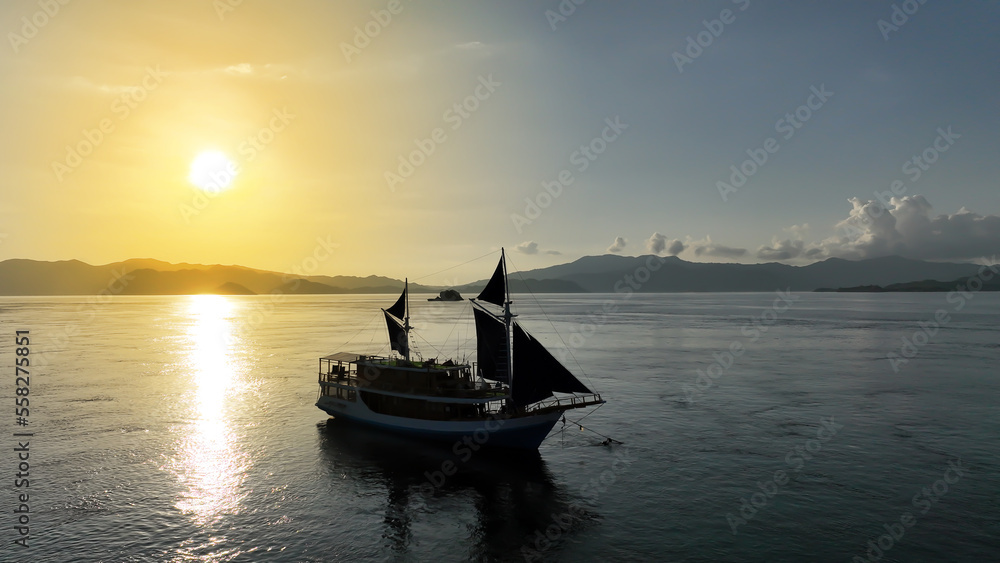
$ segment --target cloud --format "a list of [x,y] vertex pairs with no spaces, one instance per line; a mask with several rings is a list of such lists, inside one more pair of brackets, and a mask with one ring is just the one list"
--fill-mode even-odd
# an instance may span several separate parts
[[848,216],[836,225],[838,234],[819,243],[823,255],[852,259],[861,259],[891,255],[898,255],[913,259],[942,260],[974,259],[1000,253],[1000,216],[977,214],[963,207],[954,213],[933,215],[933,207],[923,195],[890,198],[888,203],[856,198],[848,199],[852,206]]
[[646,242],[646,248],[655,254],[661,254],[666,247],[667,237],[655,231]]
[[232,77],[268,81],[284,80],[291,75],[303,80],[308,80],[316,74],[308,68],[298,67],[283,63],[256,63],[245,62],[222,67],[213,67],[202,72],[219,73]]
[[808,233],[810,229],[809,223],[805,223],[801,225],[792,225],[791,227],[785,228],[783,230],[793,235],[794,239],[804,239]]
[[231,74],[249,74],[253,72],[252,64],[246,63],[241,63],[239,64],[230,66],[225,68],[225,72]]
[[691,242],[688,246],[693,249],[697,256],[711,256],[729,258],[738,258],[743,256],[747,253],[747,249],[730,247],[712,242],[711,237],[707,237],[702,241],[697,241]]
[[793,238],[781,240],[773,236],[771,244],[759,247],[756,254],[758,259],[773,261],[791,260],[804,255],[815,257],[822,254],[822,250],[814,245],[808,249],[804,239],[810,226],[806,223],[801,225],[794,225],[783,230],[791,234]]
[[682,252],[686,249],[685,243],[677,239],[673,239],[675,240],[670,241],[667,247],[667,254],[672,256],[676,256]]
[[606,250],[609,252],[616,253],[620,252],[624,249],[627,244],[627,239],[621,236],[617,236],[614,241]]
[[[758,261],[812,262],[832,257],[856,260],[894,255],[923,260],[977,261],[984,258],[988,260],[1000,253],[1000,216],[979,214],[964,208],[949,214],[937,214],[928,200],[922,194],[892,198],[886,201],[849,198],[851,208],[846,218],[835,224],[837,234],[818,242],[808,236],[810,229],[809,224],[793,225],[783,229],[785,234],[773,237],[769,244],[759,246],[754,254]],[[745,248],[731,247],[716,243],[709,236],[695,241],[689,236],[683,241],[669,238],[657,232],[644,242],[652,253],[676,255],[692,249],[696,256],[738,259],[751,253]]]
[[646,241],[646,248],[655,254],[659,255],[665,251],[668,255],[675,256],[684,251],[688,247],[685,243],[677,239],[668,239],[665,235],[655,232]]
[[533,255],[539,254],[540,251],[547,255],[561,255],[562,253],[556,250],[546,250],[542,251],[539,247],[538,243],[534,241],[526,241],[519,244],[515,247],[516,251],[524,254]]
[[522,253],[532,255],[537,254],[539,250],[538,247],[538,243],[533,241],[528,241],[518,244],[515,248],[515,250]]
[[479,41],[469,41],[452,45],[450,50],[462,56],[473,57],[491,57],[506,50],[508,46],[500,43],[486,43]]
[[757,251],[757,258],[772,261],[789,260],[798,257],[804,253],[806,243],[802,240],[796,240],[786,239],[780,241],[775,237],[770,246],[761,246]]
[[716,244],[701,246],[695,248],[695,253],[699,256],[703,255],[730,258],[736,258],[744,256],[748,250],[744,248],[737,248]]

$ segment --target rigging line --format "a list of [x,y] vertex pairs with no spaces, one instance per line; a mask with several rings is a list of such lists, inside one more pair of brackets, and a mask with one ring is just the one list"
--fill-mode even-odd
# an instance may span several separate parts
[[[372,336],[369,343],[368,349],[369,349],[373,346],[373,342],[376,335],[376,331],[372,331]],[[385,345],[384,345],[379,349],[378,353],[379,355],[384,348],[385,350]],[[391,334],[390,336],[390,341],[391,339]],[[390,348],[390,352],[391,354],[391,350]]]
[[[451,330],[446,338],[442,344],[442,347],[446,347],[451,337],[455,332],[456,328],[457,328],[459,323],[455,322],[452,326]],[[461,337],[457,336],[456,336],[456,340],[457,340]]]
[[[464,333],[464,339],[461,340],[459,344],[459,351],[463,350],[463,346],[468,347],[470,341],[473,342],[473,346],[475,346],[475,336],[471,336],[473,332],[472,328],[473,322],[473,317],[466,315],[465,318],[465,324],[463,325]],[[468,352],[463,352],[463,357],[467,358],[469,354]]]
[[377,313],[370,318],[368,322],[351,337],[344,344],[345,347],[349,344],[359,335],[370,326],[373,321],[379,317]]
[[[566,419],[565,414],[563,416],[564,428],[567,421],[577,426],[581,429],[595,434],[609,441],[608,443],[624,444],[622,442],[586,427],[585,427],[578,423],[591,414],[593,414],[598,409],[606,403],[602,403],[592,411],[575,421]],[[543,442],[557,435],[553,433],[546,437]]]
[[[542,308],[538,299],[530,289],[519,268],[514,265],[516,273],[523,283],[526,290],[529,294],[542,314],[550,324],[554,332],[567,351],[582,374],[585,377],[592,387],[596,387],[591,379],[575,356],[572,349],[565,341],[557,329],[552,321]],[[510,262],[509,254],[506,259]]]
[[463,354],[462,349],[469,339],[469,326],[471,322],[471,318],[467,315],[464,315],[453,324],[452,331],[442,346],[442,347],[446,346],[451,337],[451,334],[457,331],[456,338],[456,354],[455,359],[462,358],[462,362],[465,363],[466,355]]
[[437,353],[438,357],[444,357],[445,355],[436,347],[431,343],[418,334],[414,335],[421,341],[426,344],[431,348]]
[[598,406],[588,413],[579,419],[577,422],[581,421],[589,416],[605,405],[607,403],[600,403]]
[[[577,425],[582,429],[595,434],[606,439],[608,444],[613,443],[622,444],[624,443],[608,436],[595,431],[591,429],[585,427],[581,425]],[[569,421],[572,422],[574,421]]]
[[463,266],[481,259],[496,253],[498,251],[492,251],[488,253],[478,257],[445,269],[422,276],[415,279],[415,281],[446,272],[453,269]]

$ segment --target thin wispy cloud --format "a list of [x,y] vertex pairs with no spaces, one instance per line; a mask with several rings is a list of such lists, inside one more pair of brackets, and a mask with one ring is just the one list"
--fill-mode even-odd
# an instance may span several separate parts
[[537,242],[531,241],[527,241],[519,244],[515,247],[516,251],[524,254],[533,255],[538,254],[539,250]]
[[696,256],[702,256],[726,258],[733,259],[742,257],[747,254],[747,249],[741,248],[731,247],[713,242],[710,237],[707,237],[700,241],[694,241],[689,246],[693,249]]
[[225,68],[224,71],[229,74],[249,74],[253,72],[253,68],[251,64],[247,63],[242,63],[230,66]]

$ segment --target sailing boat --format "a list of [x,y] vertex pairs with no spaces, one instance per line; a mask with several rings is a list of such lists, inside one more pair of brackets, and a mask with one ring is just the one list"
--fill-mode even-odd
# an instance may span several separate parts
[[482,446],[536,450],[566,410],[594,406],[606,402],[582,383],[516,321],[512,312],[504,253],[501,249],[501,257],[493,276],[473,303],[477,338],[477,361],[471,364],[435,359],[415,361],[411,359],[409,340],[410,324],[407,280],[400,298],[388,309],[382,309],[389,336],[391,354],[387,357],[341,352],[319,358],[319,396],[316,406],[333,416],[407,435],[454,443],[456,455],[462,444],[475,450]]

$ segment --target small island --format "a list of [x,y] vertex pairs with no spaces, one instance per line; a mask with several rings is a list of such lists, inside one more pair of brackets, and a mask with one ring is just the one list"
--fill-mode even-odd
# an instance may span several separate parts
[[440,292],[438,297],[433,298],[429,298],[428,301],[463,301],[464,299],[459,292],[453,289],[447,289]]

